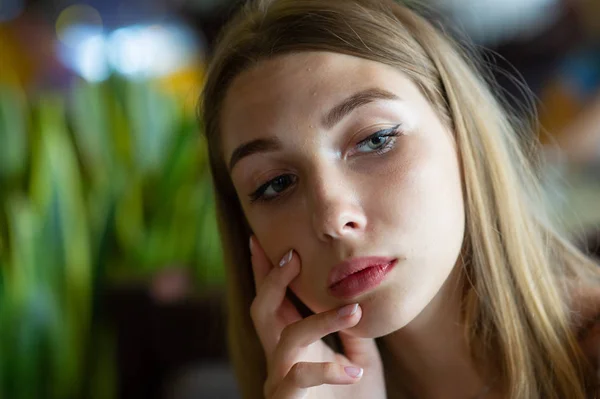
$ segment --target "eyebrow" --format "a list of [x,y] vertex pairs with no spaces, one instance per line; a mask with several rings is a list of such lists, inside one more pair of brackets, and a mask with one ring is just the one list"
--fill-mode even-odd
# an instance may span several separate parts
[[401,100],[398,96],[386,90],[377,88],[371,88],[359,92],[352,95],[333,108],[322,120],[322,125],[328,130],[334,127],[338,123],[347,115],[349,114],[357,108],[378,100]]
[[282,147],[280,140],[276,138],[269,138],[267,139],[257,139],[241,145],[234,150],[230,159],[229,164],[229,170],[231,171],[236,164],[242,159],[248,156],[259,153],[270,152],[280,150]]
[[[332,108],[324,117],[321,122],[325,129],[330,130],[346,116],[357,108],[379,100],[401,100],[398,96],[386,90],[377,88],[371,88],[356,93],[347,98],[339,104]],[[276,138],[270,138],[266,139],[256,139],[238,146],[233,152],[230,158],[229,165],[230,172],[240,160],[253,154],[276,151],[282,148],[281,142]]]

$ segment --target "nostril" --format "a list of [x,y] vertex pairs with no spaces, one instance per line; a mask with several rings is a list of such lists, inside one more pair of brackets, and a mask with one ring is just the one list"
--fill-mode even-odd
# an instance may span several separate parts
[[358,228],[358,227],[357,223],[353,222],[347,222],[345,226],[349,228],[354,229]]
[[313,227],[318,235],[325,243],[333,239],[340,239],[347,235],[353,235],[363,230],[366,225],[366,216],[360,208],[343,202],[335,203],[330,201],[324,204],[320,201],[319,205],[320,209],[315,209],[312,218]]

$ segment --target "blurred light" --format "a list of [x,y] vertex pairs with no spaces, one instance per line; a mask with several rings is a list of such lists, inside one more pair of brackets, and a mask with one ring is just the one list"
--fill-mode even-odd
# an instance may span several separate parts
[[559,0],[432,0],[440,7],[450,13],[476,42],[490,45],[505,41],[511,40],[518,37],[522,39],[534,36],[557,20],[560,11]]
[[6,22],[16,18],[21,14],[24,9],[25,4],[23,0],[0,0],[0,22]]
[[[58,48],[59,56],[63,63],[87,80],[95,82],[105,80],[113,70],[131,79],[144,79],[169,75],[194,64],[198,57],[197,40],[192,32],[179,25],[134,25],[118,29],[106,36],[104,36],[100,18],[93,8],[84,6],[72,6],[63,11],[57,23],[57,33],[59,37]],[[81,15],[87,15],[84,19],[92,23],[82,22]]]
[[148,53],[148,48],[144,49],[144,45],[151,45],[143,36],[141,32],[142,28],[138,27],[120,28],[112,33],[109,38],[109,49],[110,47],[109,58],[111,64],[119,73],[126,75],[134,75],[142,73],[145,69],[150,67],[151,57]]
[[192,34],[181,27],[175,26],[155,25],[145,26],[139,25],[119,29],[113,32],[108,39],[108,46],[109,52],[108,57],[113,68],[120,73],[131,78],[142,78],[162,76],[172,73],[187,66],[191,61],[197,51]]
[[91,25],[77,24],[73,24],[66,28],[62,31],[59,39],[62,44],[68,47],[73,48],[77,48],[82,42],[86,40],[90,37],[102,34],[102,29],[97,26]]
[[106,41],[104,36],[96,26],[72,25],[63,32],[63,40],[58,43],[58,51],[59,57],[64,64],[85,79],[91,82],[97,82],[105,80],[110,74],[110,70],[107,62],[106,49]]
[[101,35],[96,35],[88,38],[81,43],[76,61],[76,67],[81,76],[88,81],[95,82],[103,81],[109,77],[110,72],[106,57],[106,45],[104,37]]
[[74,5],[64,9],[57,18],[56,25],[56,32],[58,39],[68,46],[76,46],[80,41],[80,37],[73,36],[73,31],[74,27],[83,26],[86,30],[95,29],[100,33],[102,29],[103,22],[101,17],[97,10],[90,6],[84,5]]

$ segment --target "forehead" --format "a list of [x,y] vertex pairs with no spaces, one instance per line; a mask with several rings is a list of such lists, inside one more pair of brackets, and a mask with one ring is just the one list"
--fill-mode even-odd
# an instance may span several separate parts
[[322,115],[341,101],[360,90],[372,88],[383,88],[394,92],[403,97],[415,92],[415,88],[401,72],[390,66],[356,57],[331,52],[303,52],[285,55],[262,61],[236,77],[229,88],[224,101],[220,120],[225,154],[242,141],[275,134],[283,130],[306,128],[316,128]]

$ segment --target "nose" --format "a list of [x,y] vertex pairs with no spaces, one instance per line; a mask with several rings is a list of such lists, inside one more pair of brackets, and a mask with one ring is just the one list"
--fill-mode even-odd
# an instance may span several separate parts
[[319,184],[313,192],[313,202],[312,223],[316,233],[320,240],[327,242],[357,235],[364,231],[367,223],[367,218],[357,198],[357,194],[345,188],[339,182],[336,184]]

